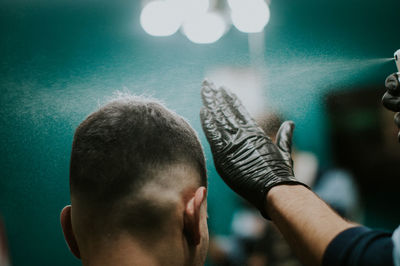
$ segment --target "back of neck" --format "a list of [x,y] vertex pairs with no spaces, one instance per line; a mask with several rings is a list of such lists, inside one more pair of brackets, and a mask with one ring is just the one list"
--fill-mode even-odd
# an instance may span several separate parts
[[82,254],[82,264],[85,266],[112,266],[117,265],[121,266],[142,265],[150,266],[161,265],[184,265],[184,250],[180,250],[181,245],[172,239],[168,239],[167,241],[159,241],[156,243],[144,243],[141,241],[136,241],[131,237],[120,237],[118,240],[110,241],[110,243],[104,243],[100,246],[90,248],[90,250]]

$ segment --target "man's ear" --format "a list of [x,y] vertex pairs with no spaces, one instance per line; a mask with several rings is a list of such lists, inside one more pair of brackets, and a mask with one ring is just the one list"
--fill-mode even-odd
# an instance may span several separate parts
[[196,190],[194,195],[189,200],[185,205],[184,216],[184,233],[187,238],[189,243],[195,246],[200,243],[201,235],[200,227],[201,215],[201,208],[203,203],[206,199],[206,195],[207,191],[205,187],[201,186]]
[[65,239],[70,250],[76,257],[80,259],[80,253],[76,240],[75,236],[72,229],[71,212],[71,205],[66,205],[61,212],[60,216],[61,224],[64,236]]

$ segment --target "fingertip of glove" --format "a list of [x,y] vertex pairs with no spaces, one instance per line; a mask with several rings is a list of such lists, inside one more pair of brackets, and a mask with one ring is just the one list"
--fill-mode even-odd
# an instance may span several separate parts
[[400,126],[400,112],[396,112],[398,113],[395,113],[394,117],[394,121],[399,128]]
[[202,83],[202,91],[204,91],[215,90],[215,86],[213,82],[207,78],[205,78]]
[[295,123],[291,120],[286,120],[288,121],[283,122],[282,126],[286,129],[288,130],[293,131],[295,127]]
[[389,93],[393,95],[398,95],[399,93],[400,87],[400,83],[399,76],[396,74],[398,73],[393,73],[386,78],[385,82],[385,86]]
[[204,83],[201,90],[201,96],[203,104],[204,105],[207,107],[209,107],[214,101],[214,93],[209,83],[208,82],[205,86]]
[[206,86],[210,86],[211,81],[207,78],[204,78],[203,82],[202,83],[202,87]]
[[394,73],[390,74],[390,75],[386,77],[385,81],[385,85],[390,85],[388,86],[392,85],[392,82],[397,83],[398,83],[398,77],[397,73]]

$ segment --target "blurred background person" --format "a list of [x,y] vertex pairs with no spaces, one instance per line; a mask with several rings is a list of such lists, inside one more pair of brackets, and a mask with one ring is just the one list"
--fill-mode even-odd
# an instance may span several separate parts
[[331,169],[323,174],[318,181],[317,185],[314,187],[313,191],[323,200],[327,203],[341,216],[347,219],[358,222],[362,221],[362,207],[359,198],[358,185],[355,183],[354,178],[349,172],[343,169]]

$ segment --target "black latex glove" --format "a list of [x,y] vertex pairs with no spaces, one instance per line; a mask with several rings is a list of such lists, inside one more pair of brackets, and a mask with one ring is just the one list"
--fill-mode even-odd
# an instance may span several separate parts
[[[385,86],[387,90],[382,99],[382,104],[388,109],[392,111],[397,112],[394,117],[394,121],[398,128],[400,128],[400,112],[399,114],[400,108],[400,78],[398,73],[395,73],[390,75],[386,78],[385,85]],[[400,142],[400,131],[398,134],[398,139]]]
[[202,97],[204,106],[201,110],[200,115],[203,129],[210,145],[215,165],[219,174],[232,189],[259,209],[264,217],[269,218],[265,211],[266,201],[266,195],[273,186],[284,184],[304,184],[294,179],[291,151],[292,137],[294,126],[293,122],[287,121],[282,124],[277,134],[277,140],[275,145],[271,140],[255,122],[236,96],[223,88],[216,89],[212,83],[204,81],[202,91]]

